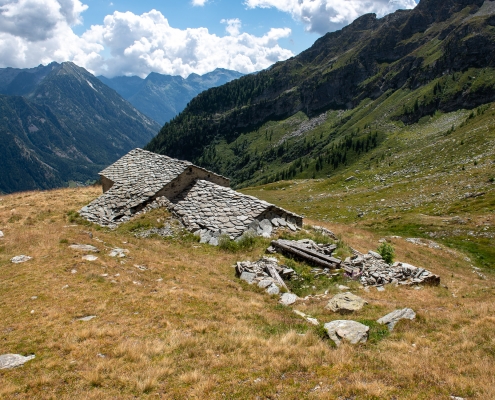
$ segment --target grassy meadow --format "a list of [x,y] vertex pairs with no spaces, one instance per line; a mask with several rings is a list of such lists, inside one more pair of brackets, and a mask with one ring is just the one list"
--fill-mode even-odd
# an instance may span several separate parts
[[[424,267],[441,276],[443,286],[422,288],[388,287],[382,293],[373,288],[369,292],[341,278],[307,281],[307,285],[293,289],[300,295],[329,293],[325,296],[313,297],[289,307],[278,305],[276,298],[235,278],[233,264],[237,261],[259,259],[269,242],[259,239],[250,248],[233,252],[197,243],[189,234],[170,239],[157,238],[139,239],[134,236],[135,229],[162,225],[169,216],[161,209],[130,222],[113,231],[80,222],[74,212],[100,194],[101,189],[96,187],[20,193],[0,197],[0,228],[6,236],[0,240],[0,353],[36,354],[35,359],[16,369],[0,371],[0,398],[11,399],[154,399],[448,399],[452,395],[473,399],[495,399],[494,281],[492,252],[493,240],[468,235],[469,231],[493,232],[493,186],[481,187],[487,171],[475,169],[480,165],[467,167],[465,173],[481,177],[471,185],[488,194],[468,200],[472,211],[463,211],[461,200],[449,204],[415,201],[420,194],[435,200],[426,188],[444,180],[435,174],[423,181],[402,177],[391,178],[375,190],[359,175],[354,181],[328,180],[284,182],[245,191],[307,215],[306,224],[317,223],[334,231],[345,243],[363,252],[377,247],[382,235],[403,234],[404,238],[389,239],[395,248],[396,259]],[[325,323],[337,319],[354,319],[370,326],[370,340],[364,345],[335,347],[323,332],[292,312],[295,308]],[[323,308],[337,290],[337,284],[345,284],[370,303],[354,315],[341,316]],[[397,308],[410,307],[417,312],[417,320],[399,322],[391,334],[373,321]],[[433,249],[404,241],[408,235],[425,236],[435,228],[435,232],[461,232],[436,238],[443,248]],[[72,243],[91,244],[100,250],[97,261],[83,261],[83,254],[68,248]],[[460,246],[466,233],[474,246],[484,247],[483,259],[477,259],[470,245]],[[115,246],[130,250],[126,258],[110,258],[108,254]],[[9,259],[22,253],[34,258],[26,263],[12,264]],[[461,226],[446,221],[451,211],[467,222]],[[278,256],[284,262],[303,272],[309,267]],[[486,280],[473,273],[472,265],[479,265]],[[77,319],[92,315],[97,317],[86,323]],[[394,204],[408,202],[407,211]],[[355,215],[359,208],[366,213],[359,219]]]

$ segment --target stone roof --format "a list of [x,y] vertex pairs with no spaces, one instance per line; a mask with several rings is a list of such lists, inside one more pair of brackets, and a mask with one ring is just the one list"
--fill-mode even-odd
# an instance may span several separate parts
[[191,229],[207,229],[211,231],[219,230],[224,231],[232,237],[237,237],[247,230],[252,222],[266,212],[266,218],[280,217],[294,219],[294,224],[302,217],[252,196],[245,195],[228,188],[222,187],[208,181],[198,180],[196,183],[171,201],[174,205],[173,210],[184,222]]
[[133,150],[99,173],[101,175],[115,183],[119,183],[125,186],[131,185],[140,187],[141,193],[152,193],[154,194],[186,170],[192,163],[175,159],[137,148]]

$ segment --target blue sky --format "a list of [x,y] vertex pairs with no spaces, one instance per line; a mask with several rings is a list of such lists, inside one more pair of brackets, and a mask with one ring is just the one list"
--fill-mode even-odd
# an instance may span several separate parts
[[124,75],[147,76],[151,71],[186,77],[191,73],[203,74],[220,67],[247,73],[258,71],[298,54],[313,44],[316,39],[328,32],[340,29],[361,15],[372,12],[381,17],[398,9],[410,9],[416,6],[415,0],[185,0],[181,1],[161,0],[0,0],[0,67],[32,67],[54,61],[72,61],[97,75],[101,74],[110,77]]
[[248,8],[242,1],[228,0],[214,0],[207,3],[203,7],[193,6],[191,1],[155,0],[134,1],[130,0],[103,1],[99,0],[87,0],[83,2],[89,6],[88,10],[83,13],[83,24],[76,27],[75,31],[81,34],[92,25],[101,24],[105,16],[116,11],[124,12],[130,11],[136,14],[141,14],[155,9],[161,12],[169,21],[172,26],[181,29],[207,27],[209,32],[221,36],[225,35],[225,25],[219,21],[238,18],[242,23],[242,31],[261,36],[273,27],[280,28],[290,27],[292,33],[290,37],[279,40],[282,47],[290,49],[294,54],[298,54],[312,45],[321,35],[316,32],[307,32],[303,23],[292,18],[290,14],[280,11],[275,8]]

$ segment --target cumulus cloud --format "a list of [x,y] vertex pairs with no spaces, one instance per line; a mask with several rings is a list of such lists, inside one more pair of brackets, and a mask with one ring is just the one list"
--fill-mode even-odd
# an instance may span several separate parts
[[26,39],[30,41],[42,41],[50,38],[60,25],[72,26],[81,23],[81,19],[80,14],[88,8],[78,0],[0,0],[0,32],[10,34],[17,37]]
[[240,34],[240,30],[242,25],[241,20],[237,18],[235,19],[222,19],[221,22],[227,25],[226,30],[229,35],[233,36],[237,36]]
[[191,2],[193,6],[204,6],[206,4],[208,0],[192,0],[192,2]]
[[90,43],[98,43],[111,52],[111,57],[101,61],[98,66],[93,59],[90,68],[96,72],[108,76],[123,75],[134,75],[145,76],[152,71],[167,74],[187,76],[192,72],[202,74],[220,67],[247,73],[267,68],[275,62],[294,56],[291,51],[280,47],[277,41],[290,35],[291,29],[272,29],[260,37],[240,32],[241,21],[237,19],[225,21],[229,35],[221,37],[211,33],[205,28],[190,28],[183,30],[172,27],[164,16],[159,11],[154,10],[140,15],[117,12],[105,17],[103,25],[93,26],[81,38]]
[[71,28],[82,21],[82,14],[88,7],[78,0],[0,0],[0,67],[31,67],[52,62],[72,61],[97,75],[102,74],[110,77],[120,75],[137,75],[143,77],[151,72],[187,76],[191,73],[203,74],[220,67],[248,73],[266,68],[276,62],[294,56],[291,51],[280,46],[278,41],[291,35],[291,29],[270,29],[263,37],[241,32],[242,22],[238,19],[221,20],[226,26],[226,36],[218,36],[211,33],[205,28],[178,29],[171,26],[168,21],[160,12],[155,10],[139,15],[128,12],[116,12],[106,16],[102,25],[95,25],[78,37]]
[[70,60],[80,63],[88,64],[100,58],[99,53],[104,50],[100,44],[87,42],[74,34],[72,27],[82,22],[81,13],[88,8],[78,0],[0,0],[0,66],[25,67],[31,67],[41,63],[46,64],[52,61],[60,62]]
[[275,8],[284,12],[290,13],[295,20],[302,21],[306,26],[307,31],[316,32],[321,34],[338,29],[345,25],[350,23],[360,16],[367,13],[376,13],[379,18],[398,9],[410,9],[416,6],[415,0],[244,0],[248,8]]

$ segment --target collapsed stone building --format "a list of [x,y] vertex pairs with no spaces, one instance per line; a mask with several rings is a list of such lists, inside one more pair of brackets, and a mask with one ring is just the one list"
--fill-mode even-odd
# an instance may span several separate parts
[[181,221],[188,230],[200,234],[203,241],[215,244],[217,238],[222,234],[227,234],[232,240],[242,236],[248,229],[260,235],[269,236],[273,228],[281,226],[294,230],[302,227],[302,217],[252,196],[244,195],[229,188],[230,183],[229,179],[197,166],[189,162],[175,159],[140,149],[134,149],[100,173],[103,190],[102,195],[80,210],[80,215],[86,219],[99,225],[113,228],[123,222],[130,220],[133,216],[158,207],[166,207]]

